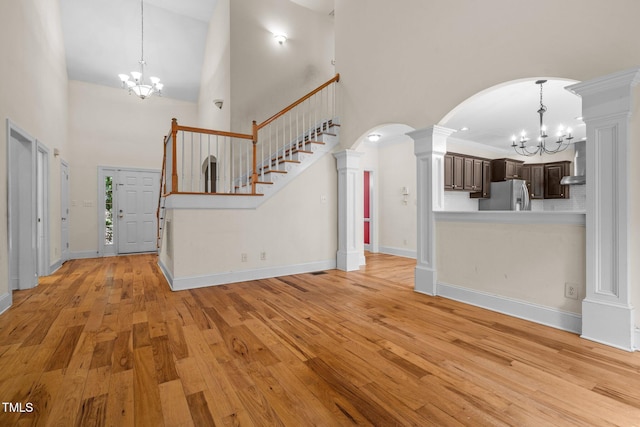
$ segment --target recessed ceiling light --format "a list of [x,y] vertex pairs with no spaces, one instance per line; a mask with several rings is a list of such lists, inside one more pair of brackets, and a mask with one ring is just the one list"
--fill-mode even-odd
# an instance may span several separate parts
[[282,45],[287,41],[287,39],[286,35],[282,34],[275,34],[274,37],[275,41]]
[[368,136],[368,140],[371,142],[377,142],[381,137],[381,135],[379,134],[369,134]]
[[583,121],[583,117],[581,116],[575,118],[576,120]]
[[469,129],[469,128],[465,126],[460,129],[462,131],[468,131]]

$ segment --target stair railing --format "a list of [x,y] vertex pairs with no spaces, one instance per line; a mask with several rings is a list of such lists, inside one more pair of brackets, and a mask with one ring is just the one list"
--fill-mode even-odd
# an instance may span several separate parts
[[323,84],[264,121],[259,124],[254,121],[252,129],[255,155],[253,169],[252,192],[255,192],[256,183],[265,181],[265,174],[272,173],[279,165],[288,161],[293,161],[297,152],[305,151],[306,146],[309,142],[317,140],[320,134],[329,132],[330,126],[337,124],[337,84],[340,77],[338,73],[333,78]]
[[[265,174],[272,173],[279,161],[288,160],[293,161],[296,152],[305,150],[305,146],[336,123],[336,84],[339,80],[339,73],[336,76],[261,123],[253,122],[252,134],[244,134],[184,126],[178,124],[176,118],[172,119],[171,129],[164,142],[163,171],[165,181],[161,193],[165,196],[172,194],[232,194],[257,195],[256,184],[265,180]],[[215,161],[216,166],[215,175],[210,166],[211,160]]]

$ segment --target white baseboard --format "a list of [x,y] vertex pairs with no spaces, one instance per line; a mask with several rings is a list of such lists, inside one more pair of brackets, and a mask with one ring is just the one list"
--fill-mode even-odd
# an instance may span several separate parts
[[98,251],[93,250],[95,251],[86,251],[70,252],[69,255],[69,259],[79,259],[96,258],[100,257]]
[[50,275],[56,272],[62,265],[62,259],[60,258],[52,264],[50,265],[49,270],[49,275]]
[[298,274],[308,273],[312,272],[332,269],[336,269],[336,259],[313,262],[302,264],[262,268],[249,270],[235,271],[211,274],[212,275],[185,277],[173,277],[163,264],[159,261],[159,265],[171,287],[173,291],[185,290],[247,281]]
[[5,311],[11,307],[12,303],[12,291],[10,290],[5,294],[0,296],[0,314],[4,313]]
[[381,253],[415,259],[417,259],[417,251],[399,248],[380,246],[378,252]]
[[563,311],[553,308],[543,306],[475,290],[442,283],[438,283],[437,288],[437,295],[512,316],[559,329],[579,334],[582,332],[582,316],[578,314]]
[[162,261],[160,256],[158,256],[158,266],[159,266],[169,285],[172,290],[176,290],[173,287],[173,277],[171,273],[166,266]]
[[636,328],[635,330],[634,337],[634,351],[640,351],[640,328]]

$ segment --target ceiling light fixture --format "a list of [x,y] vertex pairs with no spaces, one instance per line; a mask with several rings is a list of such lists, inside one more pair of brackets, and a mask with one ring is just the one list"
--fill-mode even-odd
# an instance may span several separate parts
[[369,134],[368,137],[367,137],[370,142],[377,142],[381,137],[381,135],[379,134]]
[[287,40],[287,39],[286,35],[282,34],[274,34],[274,38],[275,40],[278,44],[283,45]]
[[130,72],[132,80],[130,80],[130,76],[126,74],[120,74],[118,75],[121,80],[122,88],[128,90],[131,95],[132,92],[142,99],[144,99],[156,93],[161,97],[162,93],[163,85],[158,77],[150,77],[151,84],[146,84],[144,77],[144,68],[146,64],[144,57],[144,17],[143,0],[141,0],[141,58],[139,62],[140,66],[139,71],[134,71]]
[[544,114],[548,109],[543,103],[543,85],[548,80],[538,80],[534,83],[540,85],[540,106],[537,112],[539,115],[539,135],[537,139],[537,145],[533,146],[527,146],[526,143],[529,139],[524,129],[520,134],[518,143],[515,134],[511,137],[511,147],[519,154],[525,156],[533,156],[537,154],[554,154],[565,150],[570,144],[573,137],[571,128],[565,128],[560,124],[558,128],[556,144],[555,148],[548,148],[546,144],[547,133],[547,129],[544,123]]

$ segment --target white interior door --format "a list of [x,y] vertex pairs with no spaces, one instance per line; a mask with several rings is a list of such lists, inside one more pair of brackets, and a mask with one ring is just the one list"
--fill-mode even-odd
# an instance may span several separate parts
[[69,259],[69,167],[67,163],[61,160],[61,236],[61,262],[63,263]]
[[159,193],[160,173],[148,171],[120,170],[118,174],[117,187],[117,231],[118,253],[152,252],[157,250],[156,245],[157,223],[156,212]]
[[11,289],[28,289],[37,285],[36,225],[35,162],[35,142],[9,122],[9,160],[8,164],[9,188],[9,271]]
[[38,143],[38,147],[36,155],[36,213],[37,221],[36,225],[37,245],[37,271],[39,276],[45,276],[49,274],[49,260],[48,219],[48,153],[45,148]]

